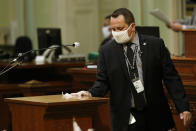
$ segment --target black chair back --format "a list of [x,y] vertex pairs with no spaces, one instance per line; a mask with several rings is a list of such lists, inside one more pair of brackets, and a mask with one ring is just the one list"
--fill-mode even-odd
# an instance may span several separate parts
[[[32,50],[32,42],[29,37],[25,36],[20,36],[22,37],[18,37],[16,40],[16,43],[15,43],[13,56],[16,57],[17,57],[19,53],[24,53],[28,51]],[[31,53],[30,53],[24,56],[24,61],[32,61],[35,57],[35,53],[33,52]]]

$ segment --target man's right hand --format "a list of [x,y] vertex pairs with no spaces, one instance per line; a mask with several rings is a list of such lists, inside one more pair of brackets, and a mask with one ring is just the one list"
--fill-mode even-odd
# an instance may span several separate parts
[[175,22],[177,21],[173,21],[169,24],[167,24],[167,27],[171,29],[176,32],[182,31],[182,24]]
[[85,96],[92,97],[90,92],[88,91],[80,91],[76,93],[71,93],[72,96],[76,96],[81,97]]

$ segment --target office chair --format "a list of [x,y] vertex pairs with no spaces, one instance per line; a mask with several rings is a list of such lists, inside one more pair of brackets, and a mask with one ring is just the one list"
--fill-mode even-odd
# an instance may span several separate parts
[[[13,57],[17,57],[19,53],[24,53],[28,51],[32,50],[32,43],[29,37],[25,36],[21,36],[17,38],[15,43]],[[26,62],[30,62],[31,61],[35,58],[36,54],[33,52],[31,53],[30,53],[24,56],[23,60]]]

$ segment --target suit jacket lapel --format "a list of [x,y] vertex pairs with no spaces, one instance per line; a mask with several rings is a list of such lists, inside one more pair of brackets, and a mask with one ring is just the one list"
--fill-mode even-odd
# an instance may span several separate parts
[[148,42],[147,44],[143,36],[141,35],[139,35],[140,48],[141,52],[141,58],[142,64],[143,78],[144,83],[146,80],[146,68],[147,64],[148,50],[147,51],[148,47]]
[[114,51],[118,54],[117,57],[118,55],[118,60],[121,64],[121,67],[122,69],[126,79],[129,80],[130,80],[129,77],[128,70],[127,69],[127,65],[126,65],[124,53],[123,46],[120,44],[115,43],[115,47],[116,51]]

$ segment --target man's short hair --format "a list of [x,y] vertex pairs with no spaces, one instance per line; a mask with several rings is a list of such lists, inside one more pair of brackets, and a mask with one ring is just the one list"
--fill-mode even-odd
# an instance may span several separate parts
[[118,8],[120,9],[116,9],[112,14],[112,15],[110,16],[115,18],[119,16],[119,15],[123,15],[125,19],[125,21],[129,26],[132,22],[136,22],[135,21],[134,17],[131,11],[125,8]]

